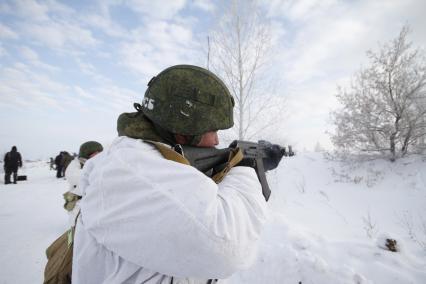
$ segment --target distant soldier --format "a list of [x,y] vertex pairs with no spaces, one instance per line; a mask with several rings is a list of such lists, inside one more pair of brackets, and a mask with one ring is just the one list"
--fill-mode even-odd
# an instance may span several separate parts
[[95,141],[89,141],[82,144],[79,151],[78,158],[73,160],[68,166],[65,172],[65,176],[69,184],[69,190],[63,194],[65,201],[64,208],[70,212],[70,225],[74,226],[76,217],[79,211],[79,207],[77,203],[81,198],[82,193],[79,187],[79,182],[82,169],[84,165],[87,160],[93,157],[97,154],[103,151],[103,146],[99,143]]
[[288,156],[291,157],[295,155],[295,153],[292,149],[292,146],[290,145],[288,145]]
[[63,152],[61,151],[55,158],[56,171],[57,171],[56,177],[59,178],[63,177],[63,161],[62,163],[63,157]]
[[22,167],[22,161],[21,154],[17,151],[17,147],[13,145],[10,152],[6,153],[4,157],[4,164],[5,176],[4,180],[5,184],[11,184],[10,177],[13,172],[13,183],[16,184],[17,182],[17,177],[18,167]]

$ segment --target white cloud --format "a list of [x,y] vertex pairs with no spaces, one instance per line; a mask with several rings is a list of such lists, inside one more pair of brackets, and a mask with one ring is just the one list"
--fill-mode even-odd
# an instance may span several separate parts
[[118,87],[111,82],[97,87],[92,87],[84,88],[78,85],[70,86],[59,82],[55,79],[46,74],[38,72],[34,72],[29,65],[19,63],[11,67],[5,68],[0,70],[0,106],[30,109],[37,112],[42,108],[49,108],[60,111],[71,110],[75,110],[75,113],[95,111],[116,115],[125,111],[131,111],[132,102],[141,101],[142,94],[129,89]]
[[24,0],[17,0],[6,6],[9,9],[4,8],[3,12],[11,15],[15,17],[15,31],[3,24],[0,24],[0,37],[17,38],[18,36],[32,39],[36,43],[41,43],[51,48],[64,48],[70,45],[74,48],[92,47],[96,45],[97,41],[90,30],[83,28],[77,17],[79,16],[72,8],[53,0],[46,1]]
[[59,23],[51,21],[43,24],[38,24],[28,23],[23,25],[23,29],[25,33],[33,39],[44,44],[53,49],[58,48],[66,48],[70,45],[75,48],[94,47],[98,42],[93,36],[91,31],[83,28],[75,24],[69,23]]
[[[102,109],[102,110],[110,113],[114,113],[118,115],[121,112],[125,111],[129,112],[133,111],[132,108],[133,102],[141,101],[143,94],[129,89],[119,87],[115,85],[108,85],[104,86],[100,86],[92,90],[96,93],[96,98],[103,102],[103,104],[99,105]],[[107,108],[104,107],[107,106]]]
[[72,107],[76,109],[76,112],[95,112],[109,115],[115,118],[122,112],[130,112],[135,111],[132,106],[134,102],[142,101],[141,100],[143,94],[129,89],[120,87],[110,83],[111,84],[100,85],[96,87],[84,88],[80,86],[74,86],[72,90],[77,96],[72,96],[64,103],[66,107]]
[[[335,76],[352,74],[365,60],[365,51],[376,47],[379,41],[386,42],[397,35],[401,27],[410,17],[413,13],[412,9],[417,6],[416,1],[359,1],[355,3],[347,2],[337,4],[332,1],[321,3],[314,1],[296,1],[302,8],[296,9],[298,15],[303,18],[302,23],[298,18],[294,18],[294,38],[288,48],[283,50],[283,66],[286,66],[288,80],[292,82],[301,82],[321,76],[330,78]],[[296,13],[286,11],[284,15]],[[422,26],[417,26],[418,29],[423,30]]]
[[332,7],[338,4],[338,0],[261,0],[260,3],[268,12],[269,16],[282,18],[283,17],[292,22],[303,22],[310,19],[316,15],[320,14],[328,10]]
[[9,27],[0,23],[0,38],[5,39],[17,39],[19,38],[18,34]]
[[150,45],[146,43],[140,42],[135,42],[131,43],[124,43],[120,49],[121,60],[123,65],[129,68],[137,71],[143,74],[148,76],[156,73],[161,68],[157,64],[159,63],[150,55],[154,52],[154,48]]
[[98,2],[97,11],[87,11],[79,15],[79,19],[84,23],[92,28],[99,29],[107,35],[118,38],[124,38],[128,37],[128,33],[126,29],[122,27],[119,23],[113,21],[110,14],[110,10],[116,7],[117,3],[109,3],[105,1]]
[[97,28],[101,30],[106,34],[110,36],[120,38],[124,38],[128,37],[128,32],[110,19],[108,14],[104,15],[94,14],[90,14],[88,15],[82,17],[82,18],[86,23],[92,27]]
[[14,3],[16,6],[16,11],[22,18],[31,19],[38,21],[42,21],[47,20],[49,19],[48,14],[48,7],[45,5],[33,0],[18,0]]
[[34,62],[34,61],[38,61],[39,59],[38,55],[35,51],[28,47],[24,46],[20,48],[20,51],[23,57],[29,61]]
[[0,42],[0,57],[6,56],[8,54],[6,50],[6,49],[3,48]]
[[7,13],[7,14],[12,12],[13,9],[12,8],[9,4],[10,3],[3,2],[1,3],[0,4],[0,13]]
[[65,41],[65,36],[62,31],[58,26],[50,24],[48,25],[39,25],[27,24],[24,28],[24,32],[34,39],[52,48],[56,48],[64,46]]
[[94,98],[94,95],[89,93],[89,92],[85,90],[79,86],[74,86],[73,89],[75,93],[79,96],[83,98],[92,99]]
[[162,49],[173,49],[177,46],[189,47],[193,41],[192,36],[192,32],[190,27],[185,27],[178,24],[165,22],[163,21],[159,21],[157,22],[153,22],[146,26],[144,30],[137,31],[137,34],[141,37],[148,37],[154,45],[156,47]]
[[19,51],[23,58],[30,64],[31,64],[36,67],[42,68],[51,72],[54,72],[59,70],[59,68],[43,62],[40,59],[37,53],[32,49],[26,46],[19,47]]
[[141,14],[149,18],[160,19],[171,19],[178,14],[180,10],[184,9],[187,0],[176,0],[172,1],[166,0],[159,0],[155,1],[147,0],[128,0],[124,2],[128,5],[128,7]]
[[336,0],[309,0],[299,1],[293,0],[288,10],[288,15],[291,20],[297,21],[304,20],[308,20],[318,14],[323,14],[333,8],[337,2]]
[[173,64],[186,63],[191,60],[198,44],[194,40],[190,27],[183,26],[178,24],[161,21],[155,21],[140,29],[132,31],[132,38],[136,39],[135,41],[123,43],[120,52],[122,60],[122,64],[147,76],[152,76],[165,67]]
[[[346,71],[352,67],[357,68],[368,47],[368,43],[367,36],[369,28],[365,24],[348,19],[342,19],[330,22],[326,20],[322,20],[320,25],[315,25],[305,28],[303,33],[298,35],[291,48],[284,50],[284,54],[283,63],[287,71],[286,74],[287,80],[294,83],[303,83],[313,78],[333,76],[335,72]],[[359,40],[364,37],[366,40]]]
[[37,89],[41,90],[47,94],[54,96],[59,96],[57,95],[65,94],[69,91],[69,87],[65,85],[50,77],[49,75],[37,72],[37,73],[29,71],[28,72],[27,70],[26,75],[29,80],[27,81],[29,82],[35,86],[37,86],[36,90]]
[[54,0],[45,1],[25,0],[13,0],[13,7],[8,11],[14,13],[22,18],[27,21],[38,22],[50,21],[49,13],[59,13],[63,16],[69,16],[73,11],[71,8]]
[[216,8],[214,2],[211,0],[194,0],[192,1],[194,6],[200,9],[208,12],[212,12],[215,11]]
[[379,42],[383,43],[397,36],[402,25],[406,23],[410,24],[414,31],[418,30],[418,38],[424,37],[417,44],[424,44],[426,40],[424,27],[426,23],[422,7],[426,8],[425,2],[416,0],[400,1],[371,1],[363,0],[354,2],[326,1],[306,0],[308,1],[262,1],[269,9],[269,14],[274,20],[275,24],[281,22],[285,31],[281,39],[283,43],[277,66],[284,79],[285,92],[289,95],[288,106],[292,114],[286,124],[289,134],[295,137],[311,137],[303,140],[310,140],[319,141],[326,146],[331,144],[324,133],[327,126],[328,112],[337,106],[335,97],[336,85],[346,85],[354,72],[367,62],[365,52],[369,49],[376,49]]
[[[214,6],[217,2],[206,0],[150,1],[114,0],[85,3],[83,9],[77,12],[71,8],[75,2],[11,0],[1,1],[0,46],[0,107],[7,112],[11,107],[34,111],[43,111],[47,108],[73,113],[68,126],[78,129],[82,125],[75,125],[75,116],[80,120],[99,120],[95,129],[115,134],[115,118],[122,111],[132,111],[132,102],[141,100],[144,90],[136,91],[125,88],[127,74],[116,74],[126,67],[136,72],[141,82],[130,82],[132,88],[144,88],[147,81],[167,66],[184,63],[197,64],[202,60],[200,42],[205,43],[205,26],[213,19],[208,17],[207,21],[200,16],[219,8]],[[289,118],[282,122],[285,128],[281,131],[303,146],[319,141],[323,145],[329,144],[324,133],[329,110],[336,106],[335,89],[337,84],[344,84],[366,59],[365,51],[396,36],[402,24],[409,23],[413,29],[413,40],[415,45],[426,43],[426,18],[423,14],[426,9],[426,1],[414,0],[343,1],[333,0],[259,0],[273,24],[273,40],[282,43],[274,52],[278,56],[268,73],[281,78],[279,93],[287,95]],[[133,11],[128,19],[122,18],[129,9]],[[84,124],[85,129],[90,133],[94,129]]]
[[10,104],[27,108],[37,109],[41,107],[49,106],[61,109],[60,100],[57,96],[68,92],[69,88],[65,85],[59,83],[48,76],[42,73],[32,71],[30,66],[20,63],[18,63],[11,67],[5,68],[0,70],[0,102],[3,104]]
[[83,62],[80,58],[76,58],[76,60],[81,72],[89,76],[98,84],[105,84],[110,83],[111,80],[101,75],[100,73],[94,65],[88,62],[84,61]]

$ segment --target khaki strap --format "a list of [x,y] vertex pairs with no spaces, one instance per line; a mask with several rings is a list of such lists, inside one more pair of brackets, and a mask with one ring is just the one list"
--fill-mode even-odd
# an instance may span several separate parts
[[78,219],[79,215],[80,217],[81,210],[79,210],[75,218],[74,222],[74,226],[72,226],[70,230],[68,232],[68,247],[70,247],[72,246],[74,241],[75,229]]
[[221,171],[215,174],[212,178],[217,184],[221,182],[228,173],[232,167],[236,166],[243,158],[243,153],[241,149],[239,148],[238,148],[231,150],[226,167]]
[[67,231],[67,247],[70,248],[73,244],[74,239],[75,227],[70,227],[72,228]]
[[153,141],[145,140],[143,141],[148,142],[154,144],[163,157],[169,160],[188,165],[190,165],[190,162],[183,156],[167,146],[162,143]]

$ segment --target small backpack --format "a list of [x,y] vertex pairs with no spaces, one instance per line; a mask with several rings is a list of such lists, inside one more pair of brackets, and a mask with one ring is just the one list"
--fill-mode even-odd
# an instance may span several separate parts
[[75,227],[73,227],[66,231],[49,246],[46,251],[47,258],[48,260],[45,268],[44,277],[44,284],[71,284],[72,265],[73,245]]

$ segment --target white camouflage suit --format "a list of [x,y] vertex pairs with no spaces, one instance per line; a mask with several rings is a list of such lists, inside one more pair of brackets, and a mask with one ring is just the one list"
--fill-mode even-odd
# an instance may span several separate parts
[[76,228],[73,261],[73,283],[80,284],[106,283],[110,284],[127,283],[207,283],[207,279],[225,279],[238,270],[249,268],[256,258],[257,244],[261,230],[266,219],[266,203],[261,192],[261,186],[253,169],[245,167],[234,167],[221,183],[217,184],[193,167],[165,159],[153,145],[127,137],[119,137],[114,140],[111,147],[86,162],[80,182],[83,198],[80,203],[81,211]]

